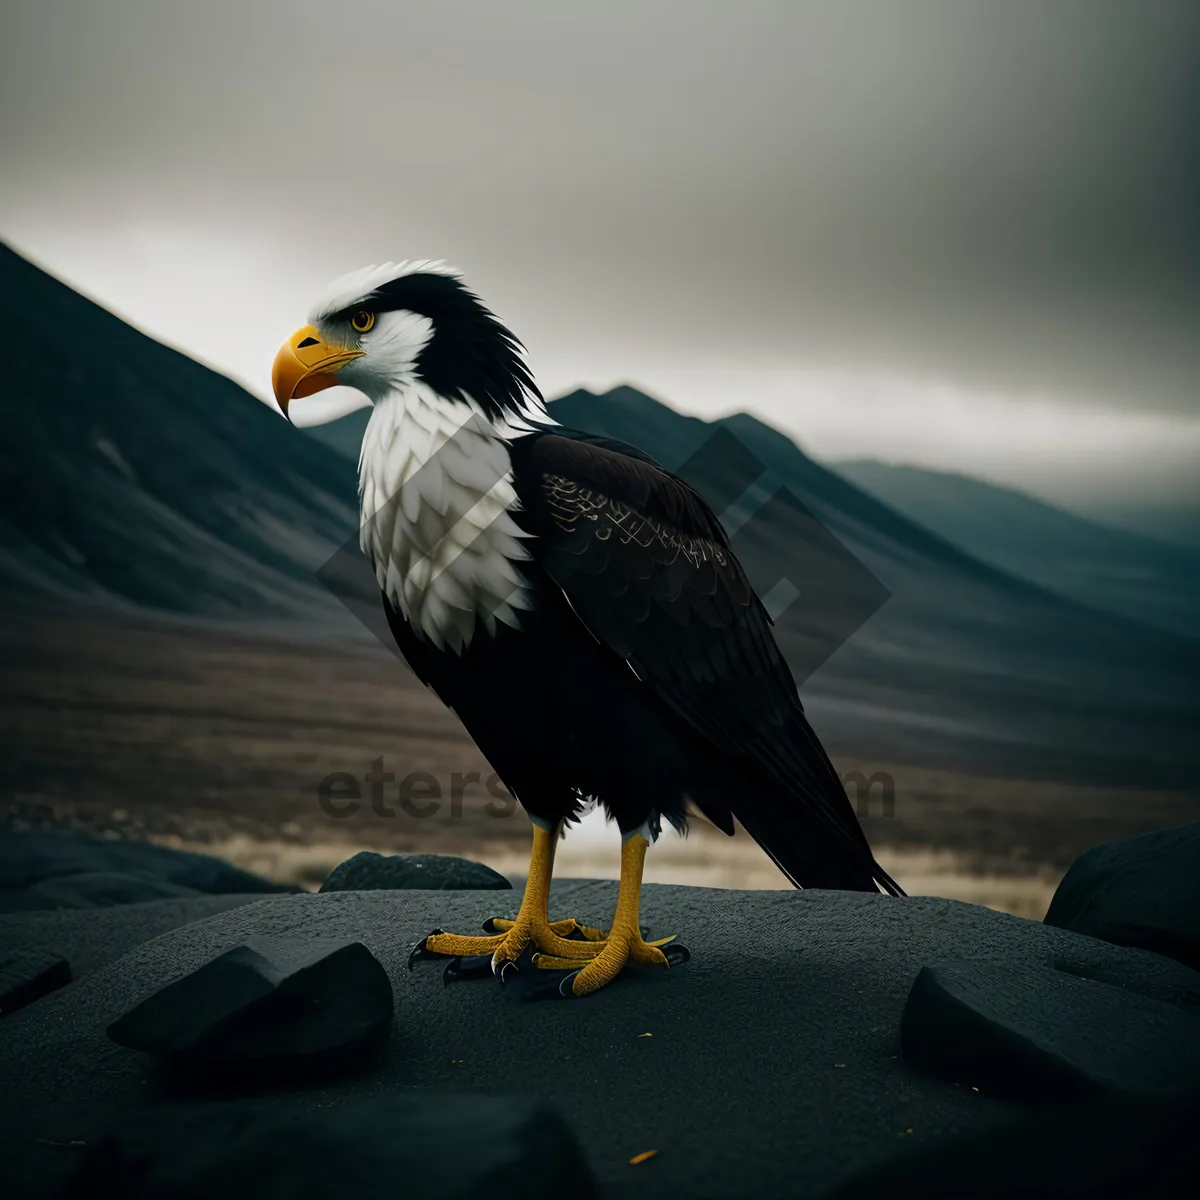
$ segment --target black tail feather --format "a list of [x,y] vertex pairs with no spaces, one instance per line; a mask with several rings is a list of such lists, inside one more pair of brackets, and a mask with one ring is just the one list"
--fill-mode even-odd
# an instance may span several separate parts
[[783,794],[767,785],[760,789],[742,789],[725,798],[733,815],[795,887],[877,892],[899,897],[906,894],[894,878],[875,861],[847,798],[841,793],[848,822],[853,826],[844,837],[834,836],[824,824],[813,820],[801,797]]

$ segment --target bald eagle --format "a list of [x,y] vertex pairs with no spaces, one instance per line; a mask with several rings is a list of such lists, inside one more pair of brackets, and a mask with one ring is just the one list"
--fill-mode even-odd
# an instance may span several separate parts
[[[375,572],[390,629],[413,672],[453,710],[531,820],[534,840],[527,886],[515,920],[491,919],[486,937],[432,932],[413,954],[487,963],[498,976],[527,963],[561,996],[583,996],[609,983],[627,963],[664,967],[688,957],[671,938],[643,941],[637,913],[644,858],[665,822],[683,831],[690,805],[728,835],[737,819],[795,886],[904,893],[874,859],[840,781],[809,723],[764,609],[711,509],[696,491],[634,446],[560,426],[549,416],[517,340],[445,264],[423,261],[366,268],[333,284],[275,358],[272,386],[280,406],[334,384],[358,388],[373,404],[360,457],[361,545]],[[621,874],[615,915],[608,931],[548,916],[548,895],[555,848],[564,829],[590,801],[602,804],[622,833]]]

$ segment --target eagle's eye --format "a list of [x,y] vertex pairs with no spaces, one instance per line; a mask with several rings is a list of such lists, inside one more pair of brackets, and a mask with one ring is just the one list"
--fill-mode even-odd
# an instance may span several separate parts
[[355,312],[351,318],[351,324],[354,330],[360,333],[366,333],[372,328],[375,322],[375,314],[368,310],[363,309]]

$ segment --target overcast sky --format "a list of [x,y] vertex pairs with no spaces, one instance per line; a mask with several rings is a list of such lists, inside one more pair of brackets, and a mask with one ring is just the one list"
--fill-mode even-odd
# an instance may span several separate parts
[[1070,500],[1107,486],[1144,499],[1194,489],[1200,429],[1200,4],[1137,0],[731,2],[422,1],[39,0],[35,5],[3,0],[0,46],[0,236],[136,323],[266,393],[272,355],[327,279],[367,263],[410,257],[446,257],[525,342],[545,392],[631,380],[683,410],[711,414],[745,408],[783,426],[819,457],[873,456],[967,470]]

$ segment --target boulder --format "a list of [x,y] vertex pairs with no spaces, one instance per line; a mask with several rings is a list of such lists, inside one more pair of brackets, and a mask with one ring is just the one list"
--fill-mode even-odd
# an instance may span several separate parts
[[402,1196],[407,1200],[506,1200],[563,1195],[592,1200],[598,1191],[572,1130],[551,1107],[523,1096],[437,1095],[433,1096],[384,1096],[305,1113],[277,1113],[260,1104],[233,1102],[196,1109],[173,1106],[138,1114],[101,1139],[88,1153],[63,1192],[63,1200],[89,1200],[98,1195],[122,1196],[130,1200],[261,1200],[262,1196],[331,1197],[346,1200]]
[[1178,1095],[1195,1089],[1200,1079],[1200,1011],[1140,995],[1137,991],[1048,966],[984,963],[924,968],[915,981],[904,1010],[900,1031],[904,1055],[912,1065],[953,1083],[1024,1101],[1067,1100],[1106,1093]]
[[34,950],[9,950],[0,953],[0,1018],[71,982],[71,970],[67,961],[55,954]]
[[1200,821],[1103,844],[1084,853],[1070,868],[1055,892],[1044,923],[1094,937],[1119,945],[1149,949],[1200,970]]
[[172,1064],[253,1078],[317,1076],[358,1064],[385,1038],[395,1007],[386,970],[361,942],[345,939],[278,938],[237,946],[150,995],[110,1025],[107,1035],[119,1044],[164,1058]]
[[320,887],[320,892],[387,890],[511,890],[511,883],[506,878],[485,865],[459,857],[433,854],[400,854],[388,856],[369,851],[358,853],[335,868]]

